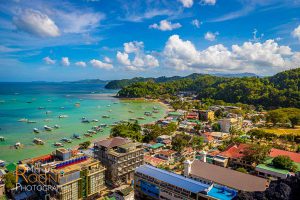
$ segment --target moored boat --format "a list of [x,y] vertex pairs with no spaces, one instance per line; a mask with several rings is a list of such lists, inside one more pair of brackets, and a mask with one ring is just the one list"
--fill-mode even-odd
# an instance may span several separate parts
[[33,132],[36,133],[40,133],[39,129],[37,128],[33,128]]
[[26,118],[22,118],[17,121],[19,122],[28,122],[28,119]]
[[44,145],[44,141],[39,138],[34,138],[33,141],[35,144],[40,145]]
[[51,131],[54,130],[50,127],[46,125],[45,124],[44,129],[47,131]]
[[103,115],[102,118],[111,118],[107,115]]
[[73,138],[76,139],[81,139],[81,136],[78,134],[73,134]]
[[5,138],[2,136],[0,136],[0,141],[5,141]]
[[63,147],[65,145],[61,144],[63,143],[58,142],[54,143],[54,146],[59,147]]
[[62,138],[61,141],[67,143],[72,143],[72,140],[67,138]]

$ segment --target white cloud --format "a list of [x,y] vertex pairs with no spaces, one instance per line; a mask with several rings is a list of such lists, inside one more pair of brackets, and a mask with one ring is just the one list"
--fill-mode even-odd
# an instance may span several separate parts
[[112,61],[109,57],[105,56],[104,59],[105,62],[108,63],[112,63]]
[[204,37],[206,40],[210,41],[214,41],[215,40],[217,35],[219,35],[219,33],[217,32],[213,33],[211,32],[207,32]]
[[183,5],[183,7],[189,8],[193,6],[193,0],[179,0]]
[[192,20],[191,24],[197,28],[200,28],[200,25],[203,23],[201,22],[197,19],[193,19],[195,20]]
[[[126,43],[123,44],[124,48],[124,52],[123,53],[119,51],[117,53],[117,59],[121,64],[125,66],[126,69],[130,70],[139,71],[143,71],[147,69],[147,68],[151,68],[159,66],[159,62],[154,56],[149,54],[145,54],[144,49],[144,43],[140,41],[134,41]],[[130,62],[129,55],[129,54],[133,56],[133,60],[131,61]]]
[[216,4],[216,0],[201,0],[200,3],[200,4],[205,5],[215,5]]
[[296,38],[300,41],[300,24],[298,27],[293,30],[292,35],[292,36]]
[[167,41],[162,54],[166,65],[177,70],[191,70],[199,72],[219,71],[230,72],[234,71],[237,72],[253,72],[259,74],[269,73],[270,71],[275,72],[285,70],[291,68],[299,67],[300,56],[300,52],[294,52],[287,46],[281,46],[273,40],[267,40],[263,43],[257,42],[258,43],[245,42],[241,45],[232,45],[230,49],[221,44],[214,45],[202,50],[197,50],[193,43],[187,40],[187,41],[182,40],[178,35],[172,35]]
[[149,28],[156,29],[163,31],[169,31],[180,28],[181,26],[181,24],[180,23],[176,23],[172,24],[172,22],[165,20],[161,20],[159,24],[153,23],[155,24],[150,25]]
[[120,63],[124,65],[130,65],[131,63],[129,59],[129,55],[126,53],[125,52],[123,53],[119,51],[118,50],[117,55],[116,57],[119,62]]
[[86,33],[100,26],[100,21],[105,18],[104,14],[101,13],[87,12],[75,10],[71,12],[68,12],[60,10],[54,10],[52,14],[57,20],[58,26],[59,24],[62,28],[63,26],[62,31],[65,33]]
[[69,66],[70,64],[69,58],[67,57],[62,57],[61,62],[62,65],[65,66]]
[[46,64],[55,64],[56,62],[56,61],[52,59],[48,56],[44,58],[43,59]]
[[85,67],[86,67],[86,63],[83,61],[79,61],[75,63],[76,66]]
[[99,60],[93,59],[89,62],[93,65],[91,66],[102,69],[108,69],[106,70],[113,69],[113,65],[109,63],[105,63]]
[[40,12],[40,11],[29,9],[27,9],[23,11],[18,15],[13,18],[14,23],[18,29],[37,36],[44,37],[55,37],[60,35],[60,31],[52,19],[50,19],[47,15]]

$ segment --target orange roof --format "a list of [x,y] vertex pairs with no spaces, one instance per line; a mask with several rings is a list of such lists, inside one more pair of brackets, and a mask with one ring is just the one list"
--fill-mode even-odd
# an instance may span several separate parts
[[298,153],[287,151],[274,148],[272,148],[269,155],[271,157],[276,157],[280,155],[284,155],[289,157],[295,162],[300,163],[300,153]]
[[159,154],[163,154],[161,155],[169,156],[175,153],[176,153],[176,151],[170,150],[162,150],[156,153]]
[[166,161],[162,159],[154,157],[148,155],[144,155],[144,160],[145,162],[150,164],[154,166],[155,166],[166,163]]
[[244,153],[245,149],[249,147],[251,145],[247,144],[233,144],[235,145],[230,145],[227,149],[219,154],[219,155],[231,158],[240,158],[244,157]]

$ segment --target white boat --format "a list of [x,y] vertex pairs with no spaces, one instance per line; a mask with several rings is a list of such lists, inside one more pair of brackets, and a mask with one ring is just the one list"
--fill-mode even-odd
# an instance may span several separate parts
[[17,149],[21,148],[21,144],[22,143],[18,142],[13,146]]
[[111,105],[107,105],[107,107],[111,107]]
[[102,118],[111,118],[107,115],[103,115]]
[[84,136],[88,137],[92,137],[93,136],[89,133],[84,133]]
[[37,109],[41,110],[45,109],[45,107],[40,107]]
[[67,115],[59,115],[58,118],[67,118],[69,116]]
[[19,122],[28,122],[28,119],[26,118],[22,118],[17,121]]
[[47,131],[52,131],[52,128],[46,125],[45,124],[44,129]]
[[0,141],[5,141],[5,138],[2,136],[0,136]]
[[38,138],[34,138],[33,141],[34,143],[40,145],[44,145],[44,141]]
[[41,132],[37,129],[39,128],[35,128],[34,127],[33,132],[37,133]]
[[28,120],[27,123],[37,123],[37,121],[32,121]]
[[92,122],[98,122],[100,120],[96,119],[93,119]]
[[1,160],[0,161],[0,167],[5,167],[6,164],[5,161]]

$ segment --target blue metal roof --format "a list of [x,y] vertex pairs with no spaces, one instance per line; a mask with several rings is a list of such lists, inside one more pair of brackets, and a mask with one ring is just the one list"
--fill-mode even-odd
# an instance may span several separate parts
[[170,184],[181,188],[194,193],[198,193],[205,190],[209,188],[210,185],[204,184],[202,183],[183,176],[160,169],[157,168],[149,165],[142,165],[136,169],[136,172],[138,172],[155,178],[159,180]]

